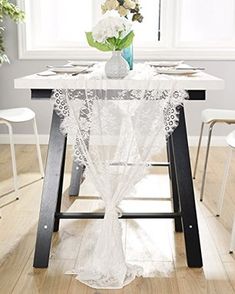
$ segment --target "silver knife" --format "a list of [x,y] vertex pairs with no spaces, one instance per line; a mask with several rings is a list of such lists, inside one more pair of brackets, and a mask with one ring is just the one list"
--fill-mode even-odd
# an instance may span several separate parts
[[187,67],[183,68],[177,67],[174,69],[179,70],[205,70],[205,68],[201,67]]

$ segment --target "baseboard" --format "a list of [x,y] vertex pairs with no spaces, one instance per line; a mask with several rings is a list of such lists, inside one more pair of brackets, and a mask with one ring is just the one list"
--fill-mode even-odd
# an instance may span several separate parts
[[[211,142],[211,146],[227,146],[226,141],[226,136],[212,136]],[[193,147],[198,145],[199,137],[197,136],[189,136],[188,139],[189,145]],[[208,137],[204,136],[202,138],[202,146],[206,146],[207,144],[207,138]]]
[[[25,145],[31,144],[35,144],[35,137],[34,135],[24,134],[14,134],[14,144],[27,144]],[[49,135],[39,135],[40,144],[45,145],[47,145],[49,141]],[[9,135],[5,134],[1,134],[0,137],[0,144],[9,144]]]
[[[14,137],[14,143],[17,144],[35,144],[35,139],[34,135],[22,134],[15,134]],[[226,137],[224,136],[212,136],[211,146],[226,146]],[[200,139],[196,136],[189,136],[188,140],[190,146],[197,146],[198,144],[198,139]],[[49,135],[39,135],[40,144],[45,145],[47,145],[49,140]],[[0,144],[9,144],[9,137],[7,134],[4,134],[0,135]],[[207,142],[207,137],[204,136],[202,139],[202,146],[206,146]]]

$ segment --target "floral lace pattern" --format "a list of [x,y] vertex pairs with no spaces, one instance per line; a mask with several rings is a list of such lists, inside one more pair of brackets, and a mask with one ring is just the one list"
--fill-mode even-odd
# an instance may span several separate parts
[[124,85],[122,90],[87,89],[85,84],[84,90],[72,89],[64,89],[54,90],[53,98],[58,115],[62,118],[61,131],[69,136],[73,143],[74,149],[74,156],[78,163],[86,167],[86,171],[90,176],[104,203],[105,209],[105,215],[104,220],[92,223],[88,226],[80,248],[78,259],[80,265],[70,273],[77,275],[77,279],[89,286],[95,288],[101,288],[116,289],[121,288],[131,282],[137,276],[141,275],[141,270],[138,266],[128,265],[125,260],[125,254],[122,244],[122,232],[118,217],[118,206],[122,199],[129,195],[134,187],[145,175],[146,167],[152,156],[159,152],[166,143],[166,139],[178,125],[179,108],[188,94],[182,90],[175,90],[173,81],[171,89],[159,90],[150,90],[146,79],[146,90],[125,90]]

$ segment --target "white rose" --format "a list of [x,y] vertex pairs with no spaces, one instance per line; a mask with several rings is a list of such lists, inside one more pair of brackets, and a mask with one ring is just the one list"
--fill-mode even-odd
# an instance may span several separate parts
[[126,16],[129,12],[129,10],[122,6],[119,6],[118,11],[121,17],[122,16]]
[[102,12],[104,15],[105,11],[106,13],[108,9],[107,8],[105,4],[103,4],[104,5],[101,5]]
[[136,7],[136,3],[132,0],[125,0],[123,6],[127,9],[134,9]]
[[105,4],[105,6],[107,9],[108,10],[114,10],[119,6],[119,2],[116,0],[107,0]]

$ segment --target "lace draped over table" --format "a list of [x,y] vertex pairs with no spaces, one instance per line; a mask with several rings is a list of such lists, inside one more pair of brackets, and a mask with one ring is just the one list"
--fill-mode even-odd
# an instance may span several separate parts
[[[179,107],[187,96],[186,92],[175,88],[175,82],[173,78],[169,89],[152,89],[151,82],[153,75],[153,71],[149,66],[141,65],[131,73],[131,79],[141,79],[145,84],[145,89],[137,90],[126,90],[129,77],[119,82],[119,88],[124,90],[109,90],[105,84],[100,69],[96,70],[84,80],[84,89],[61,89],[55,90],[53,96],[55,108],[58,114],[62,118],[61,131],[69,136],[73,143],[74,149],[74,156],[79,165],[85,166],[85,172],[89,174],[100,196],[104,202],[105,212],[104,220],[92,221],[82,242],[78,258],[78,267],[70,273],[76,274],[78,280],[94,288],[105,288],[114,289],[121,288],[131,282],[137,276],[141,275],[141,267],[126,264],[122,241],[121,227],[118,218],[121,213],[118,207],[121,200],[130,194],[135,185],[145,176],[146,167],[152,156],[157,154],[166,143],[166,138],[177,128]],[[88,89],[88,79],[96,79],[100,86],[95,89]]]

